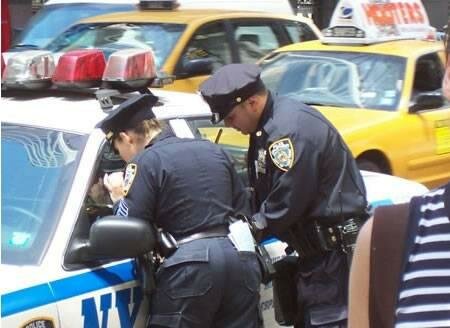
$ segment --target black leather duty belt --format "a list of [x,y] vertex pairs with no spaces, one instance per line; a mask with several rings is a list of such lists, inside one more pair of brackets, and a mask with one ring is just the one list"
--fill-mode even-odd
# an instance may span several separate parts
[[229,234],[228,226],[215,226],[217,227],[212,227],[204,231],[187,236],[176,240],[178,245],[182,244],[195,240],[200,239],[218,237],[225,237]]

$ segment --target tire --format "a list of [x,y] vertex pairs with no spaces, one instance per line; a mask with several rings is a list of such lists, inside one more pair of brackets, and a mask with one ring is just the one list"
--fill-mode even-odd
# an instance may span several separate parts
[[380,173],[383,173],[383,171],[379,165],[379,164],[376,163],[370,160],[364,159],[357,159],[357,164],[359,169],[362,170]]

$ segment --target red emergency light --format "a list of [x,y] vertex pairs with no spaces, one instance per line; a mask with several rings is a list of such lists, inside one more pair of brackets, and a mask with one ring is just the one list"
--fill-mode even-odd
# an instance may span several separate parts
[[102,77],[106,64],[105,58],[103,52],[98,49],[85,49],[83,50],[73,50],[66,53],[60,57],[52,79],[53,83],[60,87],[71,87],[73,86],[83,88],[100,87]]

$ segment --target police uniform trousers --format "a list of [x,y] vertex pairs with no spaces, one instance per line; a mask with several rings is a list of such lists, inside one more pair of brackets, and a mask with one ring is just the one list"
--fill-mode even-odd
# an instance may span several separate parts
[[152,328],[167,327],[176,328],[181,327],[210,328],[234,328],[243,327],[252,328],[260,327],[261,323],[259,308],[259,291],[261,279],[261,273],[257,257],[254,252],[238,252],[227,237],[219,237],[194,240],[181,245],[173,254],[162,263],[156,274],[156,292],[152,295],[149,321],[147,326]]
[[347,255],[340,250],[332,250],[324,253],[318,256],[299,261],[299,265],[297,273],[297,292],[298,316],[296,320],[295,328],[345,328],[347,324],[348,275]]

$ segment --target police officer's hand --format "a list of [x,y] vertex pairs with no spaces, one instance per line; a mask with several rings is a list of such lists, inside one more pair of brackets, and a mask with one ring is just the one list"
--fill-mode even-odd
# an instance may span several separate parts
[[259,243],[263,240],[264,236],[264,230],[267,226],[267,222],[265,218],[263,217],[258,213],[256,213],[256,214],[252,216],[249,223],[250,223],[253,233],[255,240]]
[[106,188],[109,192],[111,200],[115,203],[124,197],[123,180],[124,180],[123,173],[124,172],[114,172],[109,174],[105,174],[103,181],[104,184]]

